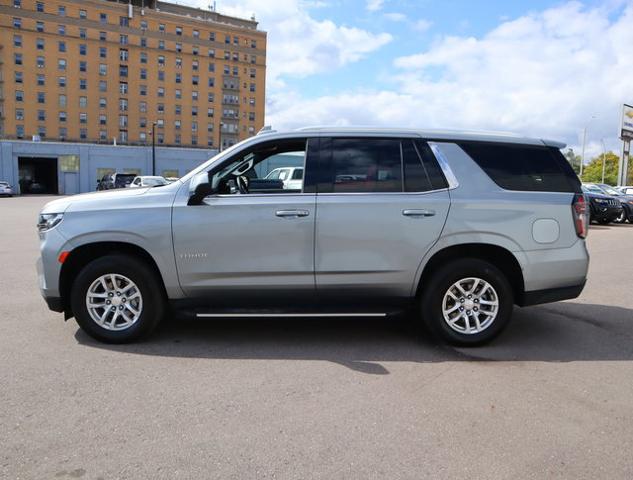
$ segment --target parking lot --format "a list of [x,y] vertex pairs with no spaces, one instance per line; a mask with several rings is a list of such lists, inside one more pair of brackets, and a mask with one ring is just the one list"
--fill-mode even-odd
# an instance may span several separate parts
[[0,477],[10,479],[82,478],[89,479],[124,479],[401,478],[600,478],[633,478],[633,260],[633,225],[592,226],[588,240],[591,262],[588,285],[580,298],[561,303],[515,310],[514,322],[494,343],[482,348],[457,350],[432,343],[405,319],[258,320],[168,321],[145,343],[123,346],[100,345],[78,330],[76,323],[48,310],[39,294],[34,264],[39,250],[35,224],[39,208],[52,197],[0,198],[0,320]]

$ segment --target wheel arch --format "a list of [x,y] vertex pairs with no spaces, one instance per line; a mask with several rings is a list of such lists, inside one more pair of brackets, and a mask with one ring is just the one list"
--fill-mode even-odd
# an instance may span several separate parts
[[60,273],[60,281],[59,285],[62,302],[66,318],[73,316],[70,299],[70,294],[74,281],[82,268],[92,261],[98,258],[113,254],[118,254],[129,255],[141,260],[149,266],[156,275],[165,297],[167,296],[164,280],[160,270],[156,261],[147,250],[135,244],[121,241],[101,241],[97,242],[87,243],[73,249],[67,259],[63,264]]
[[510,250],[498,245],[486,243],[463,243],[445,247],[433,253],[432,255],[424,265],[416,288],[416,298],[420,295],[424,285],[440,267],[450,261],[461,258],[476,258],[490,262],[502,271],[510,283],[512,287],[514,294],[515,303],[519,303],[524,295],[524,280],[522,268],[517,258]]

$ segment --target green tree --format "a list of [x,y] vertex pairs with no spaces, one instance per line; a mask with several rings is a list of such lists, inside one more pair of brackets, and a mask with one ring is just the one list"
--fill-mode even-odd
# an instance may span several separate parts
[[575,173],[578,174],[580,173],[580,169],[581,159],[580,155],[576,155],[572,148],[568,148],[568,149],[564,154],[565,157],[572,167]]
[[[591,159],[589,164],[584,167],[582,178],[582,182],[598,183],[602,183],[603,159],[603,155],[601,154]],[[618,172],[619,156],[610,150],[604,156],[605,170],[604,183],[612,185],[616,185]]]

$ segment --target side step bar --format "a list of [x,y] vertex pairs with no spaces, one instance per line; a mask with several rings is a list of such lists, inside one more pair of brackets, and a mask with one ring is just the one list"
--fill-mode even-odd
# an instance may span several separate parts
[[202,318],[283,318],[306,317],[316,318],[339,317],[386,317],[388,313],[197,313],[195,317]]

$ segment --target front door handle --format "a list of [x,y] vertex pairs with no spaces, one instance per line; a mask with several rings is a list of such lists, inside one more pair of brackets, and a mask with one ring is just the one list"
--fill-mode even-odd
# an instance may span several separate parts
[[290,218],[305,217],[309,215],[309,211],[307,210],[279,210],[274,214],[278,217],[286,218]]
[[402,211],[403,216],[416,217],[430,217],[435,215],[437,213],[433,210],[425,209],[406,209]]

